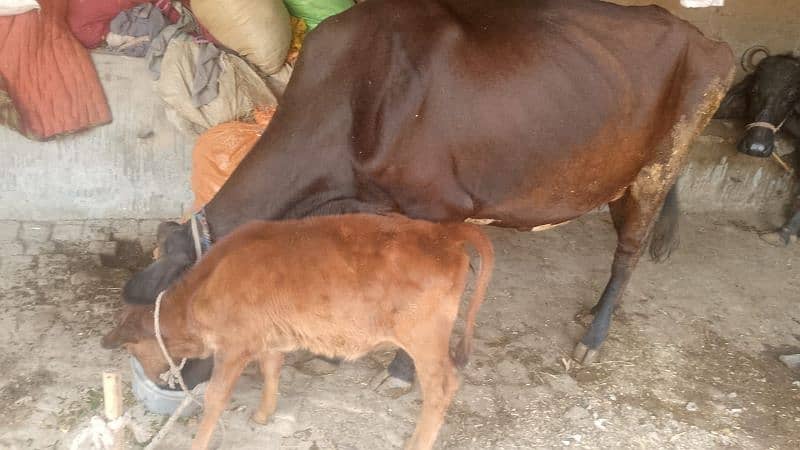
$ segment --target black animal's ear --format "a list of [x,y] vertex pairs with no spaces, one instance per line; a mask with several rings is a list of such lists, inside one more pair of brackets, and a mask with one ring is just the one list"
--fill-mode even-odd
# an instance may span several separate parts
[[169,221],[160,223],[157,229],[157,244],[161,252],[163,252],[165,243],[168,236],[173,232],[181,229],[182,226],[178,223],[173,221]]
[[125,285],[123,289],[123,298],[125,303],[137,305],[147,305],[154,304],[156,298],[159,293],[165,290],[174,282],[189,268],[191,263],[188,259],[178,255],[167,254],[162,256],[160,259],[152,263],[145,269],[135,274]]
[[160,227],[159,232],[165,232],[159,259],[143,270],[135,274],[125,285],[123,289],[123,300],[129,304],[153,304],[158,294],[165,290],[183,274],[193,264],[195,251],[188,233],[188,229],[180,225],[174,226],[166,224]]
[[106,349],[113,349],[118,348],[124,344],[135,343],[145,338],[153,335],[152,316],[152,308],[126,306],[119,324],[101,339],[101,346]]
[[754,74],[749,74],[741,81],[732,87],[726,95],[714,116],[715,119],[740,119],[746,117],[748,109],[748,100],[754,81]]

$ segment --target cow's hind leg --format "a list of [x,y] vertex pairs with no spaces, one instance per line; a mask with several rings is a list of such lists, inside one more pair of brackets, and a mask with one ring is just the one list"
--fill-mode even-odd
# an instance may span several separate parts
[[656,181],[659,177],[646,167],[621,198],[608,204],[618,237],[618,241],[611,272],[611,276],[599,301],[592,310],[594,317],[589,329],[575,349],[574,358],[581,363],[588,364],[596,361],[600,347],[607,337],[614,308],[624,292],[632,273],[640,257],[649,233],[662,206],[665,197],[670,187],[671,180]]
[[[607,336],[614,307],[623,294],[632,272],[642,252],[643,245],[663,204],[667,194],[673,186],[684,164],[691,140],[707,125],[718,106],[732,78],[732,71],[722,78],[707,70],[710,59],[716,58],[722,67],[729,66],[731,54],[707,48],[696,42],[689,49],[686,57],[690,59],[683,69],[692,71],[690,78],[695,82],[678,84],[675,88],[674,97],[682,99],[680,104],[675,110],[680,121],[675,125],[665,140],[657,145],[655,161],[642,169],[623,197],[609,204],[610,209],[618,237],[618,243],[612,267],[610,279],[598,303],[593,310],[595,315],[588,331],[577,345],[574,352],[575,359],[583,363],[591,363],[597,359],[599,349]],[[700,72],[693,72],[694,68],[700,68]]]
[[376,375],[373,379],[371,383],[372,388],[381,395],[392,398],[397,398],[411,391],[412,390],[415,377],[415,367],[414,362],[410,356],[402,349],[398,349],[394,358],[387,368]]

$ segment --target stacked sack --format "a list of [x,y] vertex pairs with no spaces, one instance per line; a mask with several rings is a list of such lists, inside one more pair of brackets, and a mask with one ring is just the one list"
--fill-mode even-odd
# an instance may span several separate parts
[[191,184],[195,199],[192,211],[198,211],[212,199],[247,154],[256,144],[275,113],[275,107],[255,109],[252,122],[234,121],[221,124],[210,129],[198,138],[194,147]]
[[292,35],[289,13],[281,0],[227,0],[223,2],[216,0],[192,0],[191,8],[200,23],[223,45],[232,50],[259,69],[265,75],[270,75],[281,69],[286,59]]

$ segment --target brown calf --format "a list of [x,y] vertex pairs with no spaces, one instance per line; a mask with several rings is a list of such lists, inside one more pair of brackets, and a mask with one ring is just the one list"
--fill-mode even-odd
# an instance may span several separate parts
[[[406,448],[431,449],[459,382],[455,367],[465,365],[470,349],[475,317],[490,279],[494,259],[491,243],[476,226],[465,224],[438,224],[395,216],[362,215],[358,214],[276,222],[254,222],[242,227],[215,245],[205,258],[164,295],[160,313],[160,327],[168,351],[173,358],[203,358],[214,355],[214,371],[205,395],[205,412],[192,448],[205,449],[237,379],[249,361],[258,360],[265,383],[259,407],[252,420],[264,424],[275,410],[278,379],[284,353],[302,348],[329,357],[356,359],[382,343],[391,343],[407,351],[415,361],[424,403],[416,429]],[[125,345],[140,361],[150,378],[167,369],[154,337],[153,306],[128,306],[120,325],[103,338],[103,346],[110,349]],[[464,247],[469,242],[481,257],[481,267],[467,311],[464,334],[451,358],[449,342],[469,269],[469,256]]]

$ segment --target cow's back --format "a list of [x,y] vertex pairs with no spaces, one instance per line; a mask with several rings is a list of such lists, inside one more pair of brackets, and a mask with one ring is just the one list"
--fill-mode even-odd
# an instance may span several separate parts
[[[291,208],[300,198],[327,189],[326,195],[364,199],[383,196],[379,203],[413,217],[434,220],[462,220],[468,217],[496,219],[506,226],[527,227],[560,222],[580,215],[620,196],[642,169],[666,151],[661,144],[693,103],[698,105],[714,79],[725,79],[732,66],[728,47],[705,39],[696,28],[657,7],[627,7],[591,0],[369,0],[326,20],[308,36],[280,107],[265,135],[209,206],[212,212],[270,218]],[[276,205],[266,209],[260,202],[260,192],[268,192]]]
[[724,77],[729,67],[715,67],[717,60],[706,63],[707,80],[686,76],[686,54],[693,41],[707,41],[695,28],[658,7],[624,7],[602,2],[578,0],[515,0],[496,2],[465,0],[370,0],[323,24],[311,38],[307,56],[312,62],[318,46],[337,53],[336,83],[347,88],[352,108],[351,149],[360,170],[391,196],[409,216],[440,219],[476,216],[499,219],[511,226],[531,226],[573,218],[615,198],[654,156],[654,147],[673,129],[683,83],[710,84],[712,77]]

